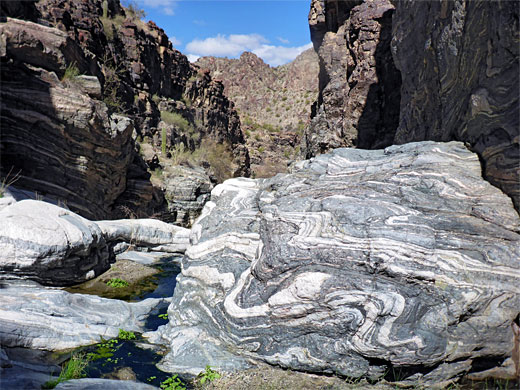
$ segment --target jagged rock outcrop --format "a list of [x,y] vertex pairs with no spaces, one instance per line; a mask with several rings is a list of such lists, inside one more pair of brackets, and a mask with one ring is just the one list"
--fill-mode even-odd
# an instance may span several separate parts
[[242,118],[248,117],[254,122],[261,124],[267,124],[288,129],[296,129],[299,122],[306,121],[310,114],[310,103],[317,97],[318,85],[318,58],[312,49],[308,49],[290,63],[276,67],[271,67],[255,54],[250,52],[245,52],[237,59],[210,57],[201,57],[194,63],[201,68],[209,70],[212,77],[217,80],[221,80],[225,88],[224,93],[230,97],[240,111]]
[[313,50],[308,49],[290,63],[272,68],[253,53],[245,52],[237,59],[206,57],[199,58],[195,64],[203,70],[209,70],[213,79],[222,81],[224,92],[235,104],[241,115],[241,126],[244,131],[251,161],[252,172],[258,177],[272,176],[277,172],[285,172],[288,161],[299,153],[295,150],[299,145],[299,137],[304,126],[309,120],[311,103],[317,97],[318,83],[318,59]]
[[216,187],[192,231],[192,245],[187,251],[169,312],[170,323],[155,334],[156,342],[167,341],[172,348],[161,364],[162,368],[172,372],[202,369],[206,364],[227,369],[247,366],[251,360],[260,360],[292,369],[380,379],[387,371],[400,372],[401,381],[429,385],[450,380],[482,361],[500,360],[511,354],[513,335],[511,325],[520,311],[520,219],[509,198],[482,178],[478,157],[459,142],[441,143],[423,142],[390,147],[383,150],[340,149],[297,164],[292,173],[265,180],[232,179]]
[[304,133],[302,141],[302,155],[307,158],[336,147],[351,146],[371,149],[384,147],[392,144],[399,117],[399,109],[401,77],[394,64],[390,48],[393,6],[389,0],[361,1],[329,1],[317,0],[312,2],[309,20],[312,41],[320,59],[319,96],[313,108],[311,123]]
[[435,3],[395,1],[396,11],[392,19],[392,50],[396,65],[402,75],[400,119],[394,142],[401,143],[424,140],[459,140],[469,143],[474,151],[482,158],[484,177],[512,198],[517,210],[520,210],[520,91],[518,86],[520,81],[519,10],[518,3],[506,1],[493,2],[457,0]]
[[[134,142],[137,137],[150,137],[161,150],[161,131],[158,127],[161,115],[158,106],[161,101],[185,102],[185,112],[180,113],[198,133],[186,147],[192,150],[200,146],[204,135],[210,135],[215,142],[223,143],[233,156],[233,174],[248,176],[249,161],[238,117],[233,105],[223,94],[223,86],[207,76],[203,84],[194,81],[197,71],[182,54],[173,48],[164,31],[151,22],[145,23],[128,9],[124,9],[117,0],[95,1],[41,0],[23,5],[1,5],[2,17],[10,17],[1,27],[0,50],[2,79],[1,177],[20,172],[17,186],[66,203],[73,210],[90,219],[137,217],[160,215],[169,208],[163,194],[152,186],[148,169],[135,148]],[[125,113],[121,117],[113,112]]]
[[519,73],[519,12],[517,3],[507,1],[489,2],[480,0],[476,1],[414,2],[396,0],[354,1],[312,0],[309,18],[312,39],[320,60],[320,93],[310,126],[306,129],[302,144],[303,156],[309,157],[339,146],[354,146],[371,149],[387,145],[426,140],[445,141],[457,140],[467,142],[481,158],[485,178],[509,195],[518,210],[520,206],[520,164]]

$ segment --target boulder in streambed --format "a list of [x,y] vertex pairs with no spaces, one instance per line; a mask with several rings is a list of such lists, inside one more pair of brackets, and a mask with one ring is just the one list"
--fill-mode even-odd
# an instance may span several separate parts
[[292,173],[263,180],[231,179],[216,187],[192,230],[192,246],[187,249],[169,312],[169,324],[152,335],[153,341],[170,343],[170,351],[159,367],[172,373],[202,370],[206,364],[225,370],[241,368],[249,361],[261,361],[296,370],[376,379],[395,371],[405,383],[446,383],[483,362],[499,362],[510,356],[513,345],[512,323],[520,311],[520,219],[509,198],[482,178],[480,160],[461,143],[421,142],[389,147],[383,150],[340,149],[297,164]]
[[70,211],[49,203],[32,200],[23,200],[0,210],[0,278],[18,278],[31,279],[43,284],[58,286],[68,285],[81,282],[92,278],[107,270],[112,257],[105,239],[100,228],[94,223]]
[[101,338],[107,339],[117,337],[120,329],[136,332],[143,332],[146,319],[152,310],[159,305],[164,303],[164,299],[147,299],[140,302],[130,303],[119,300],[102,298],[94,295],[72,294],[62,290],[50,287],[43,287],[31,281],[3,281],[0,290],[0,345],[7,347],[19,347],[57,351],[101,342]]

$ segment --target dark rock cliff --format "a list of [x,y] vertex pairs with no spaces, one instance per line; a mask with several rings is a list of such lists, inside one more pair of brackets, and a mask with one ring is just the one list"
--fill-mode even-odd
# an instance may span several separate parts
[[[156,154],[164,153],[163,166],[172,163],[166,157],[180,143],[188,150],[196,150],[206,138],[224,145],[232,157],[232,175],[249,175],[249,158],[237,114],[232,103],[224,96],[222,84],[205,75],[198,75],[198,69],[189,63],[186,57],[173,48],[165,33],[152,22],[143,23],[136,10],[122,8],[118,0],[94,1],[41,0],[37,2],[2,4],[4,22],[1,26],[2,88],[1,177],[6,177],[9,171],[21,174],[15,186],[38,192],[43,196],[59,200],[86,217],[98,219],[133,215],[142,216],[165,212],[169,207],[161,190],[152,186],[147,164],[138,153],[139,146],[136,140],[151,143]],[[166,140],[166,148],[162,148],[163,114],[159,108],[162,103],[167,111],[189,125],[191,137],[175,137]],[[180,130],[168,133],[178,135]]]
[[320,94],[314,110],[311,125],[306,129],[302,144],[303,156],[309,157],[339,146],[354,146],[371,149],[414,141],[429,140],[444,141],[457,140],[465,142],[471,149],[479,154],[486,179],[501,189],[512,198],[518,211],[520,205],[519,94],[519,7],[517,2],[501,1],[494,2],[465,0],[432,2],[415,2],[394,0],[354,1],[314,0],[311,5],[309,20],[312,40],[320,59]]
[[309,21],[312,41],[320,59],[320,91],[318,99],[313,108],[311,124],[307,129],[302,140],[302,154],[307,158],[332,148],[347,146],[356,146],[369,149],[385,147],[392,143],[399,116],[399,98],[400,75],[395,67],[390,48],[393,5],[387,0],[379,0],[364,3],[360,1],[312,1]]
[[396,11],[393,19],[392,50],[396,64],[402,73],[401,104],[399,125],[395,137],[395,144],[421,140],[460,140],[468,143],[481,157],[485,178],[500,188],[513,199],[517,210],[520,206],[520,175],[519,34],[519,3],[507,1],[470,1],[459,0],[438,2],[407,2],[395,1]]

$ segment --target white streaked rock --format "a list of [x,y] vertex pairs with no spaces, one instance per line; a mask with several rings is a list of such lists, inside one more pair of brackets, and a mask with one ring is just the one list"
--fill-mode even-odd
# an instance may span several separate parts
[[[191,246],[186,253],[169,313],[170,323],[154,334],[153,339],[169,342],[171,350],[161,365],[172,372],[183,372],[186,357],[202,366],[215,363],[203,351],[207,348],[236,356],[241,368],[244,361],[263,361],[294,369],[376,378],[393,368],[406,367],[415,380],[426,384],[447,380],[470,368],[474,358],[493,359],[510,354],[512,339],[511,323],[520,311],[520,220],[508,197],[482,179],[478,158],[460,143],[423,142],[391,147],[383,150],[342,149],[296,164],[292,173],[265,180],[232,179],[214,188],[212,198],[191,231]],[[230,369],[228,358],[222,368]]]
[[0,293],[0,344],[7,347],[20,347],[53,351],[68,349],[100,342],[101,338],[107,339],[117,337],[119,329],[140,332],[144,330],[145,321],[152,309],[161,303],[164,299],[149,299],[136,303],[129,303],[119,300],[102,298],[94,295],[74,294],[55,288],[38,286],[35,282],[26,281],[4,281]]

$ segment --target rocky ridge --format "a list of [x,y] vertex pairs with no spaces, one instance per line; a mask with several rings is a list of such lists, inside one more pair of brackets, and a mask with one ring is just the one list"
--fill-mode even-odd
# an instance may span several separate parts
[[[150,181],[150,166],[138,155],[139,146],[136,140],[149,143],[163,166],[170,164],[171,153],[181,145],[191,152],[204,146],[211,148],[222,144],[230,156],[228,175],[249,175],[249,163],[238,116],[231,102],[223,95],[223,84],[214,81],[206,74],[197,75],[197,71],[182,54],[173,48],[165,33],[152,22],[143,23],[134,9],[121,7],[118,1],[82,1],[43,0],[19,5],[2,3],[2,15],[10,17],[1,26],[2,46],[2,119],[2,177],[18,174],[16,185],[65,204],[72,209],[91,219],[137,216],[165,215],[165,219],[175,219],[162,190],[153,187]],[[162,120],[161,108],[166,114],[175,115],[187,126]],[[212,151],[203,150],[198,162],[211,171],[211,163],[203,155]]]
[[312,0],[309,18],[312,41],[320,59],[320,90],[310,125],[305,131],[302,142],[302,155],[307,158],[339,146],[352,146],[370,149],[409,142],[428,140],[445,141],[456,140],[466,142],[482,159],[485,178],[509,195],[519,210],[520,155],[519,146],[519,52],[517,38],[519,33],[518,8],[514,2],[458,1],[436,3],[381,0],[367,1]]
[[299,155],[299,141],[302,131],[310,116],[311,103],[316,99],[318,84],[318,59],[313,50],[308,49],[290,63],[272,68],[253,53],[245,52],[237,59],[206,57],[199,58],[195,64],[203,70],[209,70],[213,79],[221,80],[224,87],[224,93],[231,98],[240,114],[242,129],[244,130],[246,142],[251,160],[252,171],[256,177],[269,177],[278,172],[285,172],[289,161]]
[[445,384],[470,370],[482,360],[497,361],[511,355],[513,340],[512,326],[520,306],[518,260],[520,256],[520,220],[508,197],[482,179],[479,158],[457,142],[444,143],[422,142],[390,147],[383,150],[340,149],[297,164],[292,173],[265,180],[232,179],[215,188],[200,217],[191,230],[191,246],[187,249],[169,313],[170,324],[151,336],[158,343],[168,342],[171,350],[160,366],[170,372],[198,372],[207,364],[226,370],[248,367],[256,360],[292,369],[374,379],[384,377],[389,370],[401,372],[401,383]]

